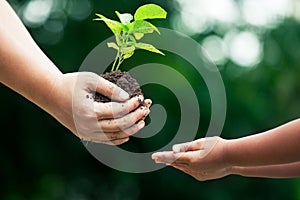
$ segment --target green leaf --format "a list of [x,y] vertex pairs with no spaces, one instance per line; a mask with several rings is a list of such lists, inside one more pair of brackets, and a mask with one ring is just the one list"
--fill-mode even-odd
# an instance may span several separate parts
[[94,20],[100,20],[105,22],[106,24],[116,36],[118,34],[123,30],[123,27],[121,23],[120,22],[109,19],[104,16],[100,14],[95,14],[100,18]]
[[134,37],[138,40],[139,40],[145,35],[142,33],[134,33]]
[[125,59],[129,58],[133,55],[135,50],[135,46],[128,46],[130,47],[126,47],[122,49],[122,53],[124,54],[123,57]]
[[118,11],[115,11],[115,12],[119,18],[122,24],[124,24],[124,25],[128,23],[133,20],[133,16],[129,13],[120,14]]
[[149,22],[141,20],[137,20],[139,21],[135,21],[129,24],[128,25],[130,34],[131,33],[142,33],[144,34],[149,33],[153,33],[151,32],[155,31],[159,33],[159,31],[154,25]]
[[128,47],[122,48],[122,53],[125,54],[129,53],[135,50],[135,46],[130,46]]
[[129,52],[125,54],[124,54],[123,58],[126,59],[130,58],[134,53],[134,51],[130,51],[132,52]]
[[162,55],[166,55],[160,51],[153,46],[154,45],[143,43],[136,43],[135,46],[137,48],[146,50],[152,52],[157,53]]
[[130,35],[128,36],[129,38],[129,42],[128,40],[127,44],[132,45],[134,45],[136,42],[136,40],[134,36]]
[[123,44],[122,39],[120,34],[117,34],[116,36],[115,34],[115,38],[118,46],[123,46]]
[[134,19],[137,20],[151,19],[155,19],[160,18],[165,19],[167,15],[167,13],[164,9],[157,5],[153,4],[147,4],[142,6],[137,9],[134,15]]
[[117,50],[119,50],[119,48],[117,44],[113,42],[108,42],[107,45],[108,47],[113,48]]

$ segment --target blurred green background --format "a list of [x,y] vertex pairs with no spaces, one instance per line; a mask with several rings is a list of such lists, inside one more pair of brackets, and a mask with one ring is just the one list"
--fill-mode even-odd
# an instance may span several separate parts
[[[207,51],[208,56],[220,69],[227,93],[227,116],[222,138],[235,138],[263,131],[299,117],[300,109],[300,0],[155,0],[151,1],[139,0],[134,1],[118,0],[9,0],[11,4],[23,21],[38,44],[44,51],[64,73],[77,71],[86,55],[98,44],[112,34],[102,23],[92,21],[96,12],[115,19],[114,10],[133,13],[139,6],[150,2],[159,4],[168,11],[168,19],[153,21],[155,25],[180,31],[190,36],[201,44]],[[3,143],[0,147],[1,164],[0,169],[1,186],[0,191],[0,199],[9,200],[46,200],[58,199],[74,200],[95,199],[195,199],[291,199],[300,200],[300,179],[267,179],[230,176],[219,180],[200,182],[172,168],[165,168],[158,171],[142,174],[133,174],[120,172],[105,166],[92,157],[77,138],[42,110],[6,87],[0,86],[1,98],[1,132]],[[196,89],[199,93],[201,114],[200,128],[197,137],[204,136],[210,117],[210,102],[206,87],[202,80],[193,78],[190,72],[190,80],[198,85]],[[182,70],[187,74],[188,68],[184,61],[148,54],[145,59],[144,52],[137,52],[132,59],[142,61],[161,62]],[[140,143],[134,140],[125,145],[129,148],[138,145],[141,150],[154,150],[170,140],[169,132],[165,131],[150,141]],[[145,93],[157,103],[171,102],[163,88],[145,88]]]

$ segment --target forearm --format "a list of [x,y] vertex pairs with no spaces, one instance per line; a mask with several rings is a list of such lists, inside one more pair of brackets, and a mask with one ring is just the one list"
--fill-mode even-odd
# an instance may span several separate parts
[[62,74],[56,67],[39,48],[35,43],[19,19],[6,1],[0,1],[0,11],[1,15],[0,32],[0,81],[4,84],[22,95],[49,112],[51,112],[53,103],[49,102],[49,96],[52,95],[52,91],[56,81]]
[[300,147],[299,143],[300,139],[300,119],[293,121],[274,129],[270,130],[266,132],[242,138],[239,139],[229,140],[227,145],[226,150],[225,156],[230,165],[235,166],[248,166],[271,165],[282,164],[295,162],[300,161]]
[[300,177],[300,162],[296,162],[294,163],[285,164],[277,165],[262,166],[244,167],[233,167],[232,170],[232,174],[234,174],[249,177],[255,177],[274,178],[289,178]]

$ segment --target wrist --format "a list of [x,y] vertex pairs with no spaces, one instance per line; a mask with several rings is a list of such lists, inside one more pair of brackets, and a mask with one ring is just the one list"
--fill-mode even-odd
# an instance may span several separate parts
[[226,174],[229,175],[233,174],[234,170],[235,170],[233,165],[232,164],[229,154],[229,152],[230,140],[225,139],[221,139],[223,140],[222,144],[223,142],[222,155],[222,162],[225,164]]
[[56,115],[64,111],[65,109],[69,110],[71,109],[66,107],[72,106],[72,102],[70,102],[70,98],[71,100],[73,94],[72,89],[75,87],[70,87],[70,81],[68,81],[68,77],[67,79],[68,74],[58,74],[60,75],[56,75],[53,79],[53,82],[51,87],[51,91],[49,94],[49,100],[52,102],[48,105],[50,105],[49,110],[52,114]]
[[223,155],[223,159],[227,166],[229,166],[231,169],[234,165],[234,163],[232,157],[231,150],[232,140],[224,139],[222,140],[224,140]]
[[236,159],[233,157],[235,156],[233,152],[231,151],[234,151],[234,147],[233,146],[236,141],[236,139],[231,139],[229,140],[225,140],[226,142],[224,146],[224,157],[225,161],[229,167],[228,168],[228,175],[238,175],[242,176],[243,174],[244,167],[238,166],[237,163]]
[[72,105],[73,91],[75,86],[76,78],[75,74],[71,73],[69,74],[62,74],[55,77],[51,90],[48,95],[49,101],[48,107],[44,110],[47,112],[52,116],[58,121],[75,134],[76,130],[73,118],[72,109]]
[[232,166],[230,170],[230,174],[233,175],[238,175],[243,176],[243,173],[244,167],[238,166]]
[[226,140],[226,144],[224,148],[224,156],[226,160],[226,163],[230,166],[241,166],[241,163],[244,161],[242,160],[244,156],[241,155],[241,150],[242,152],[241,146],[239,142],[239,139],[228,139],[230,140]]

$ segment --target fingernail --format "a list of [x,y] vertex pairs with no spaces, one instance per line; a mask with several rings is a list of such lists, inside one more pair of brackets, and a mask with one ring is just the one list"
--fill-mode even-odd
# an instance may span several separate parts
[[154,160],[158,159],[157,158],[156,153],[155,153],[153,154],[152,154],[151,158]]
[[125,100],[128,99],[129,99],[129,94],[126,92],[122,90],[119,94],[119,97]]
[[138,128],[141,129],[145,126],[145,122],[144,121],[140,121],[142,122],[139,122]]
[[153,102],[149,99],[145,99],[147,100],[144,100],[144,103],[147,105],[151,105],[152,103]]

